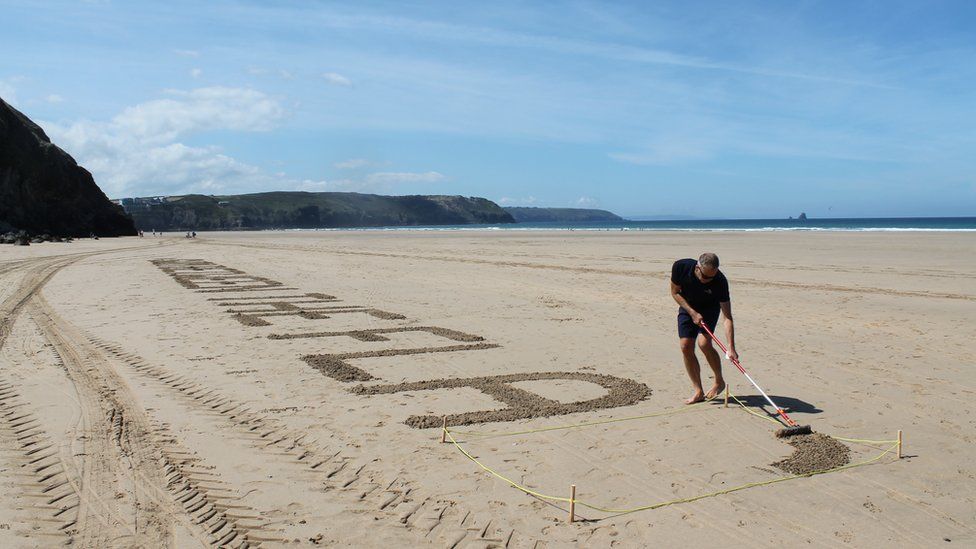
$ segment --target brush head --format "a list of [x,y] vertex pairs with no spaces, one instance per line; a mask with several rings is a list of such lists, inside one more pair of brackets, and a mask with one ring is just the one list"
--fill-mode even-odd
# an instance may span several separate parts
[[798,426],[788,427],[778,430],[775,434],[777,438],[785,438],[798,435],[805,435],[813,433],[812,428],[808,425],[804,426]]

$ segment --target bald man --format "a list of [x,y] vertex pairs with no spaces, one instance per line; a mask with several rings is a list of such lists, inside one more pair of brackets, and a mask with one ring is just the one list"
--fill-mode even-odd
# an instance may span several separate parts
[[[680,305],[677,318],[679,343],[687,373],[693,385],[693,395],[685,401],[687,405],[713,398],[724,390],[726,385],[722,374],[721,359],[712,342],[701,326],[706,325],[714,334],[720,311],[724,316],[725,333],[731,358],[739,358],[735,348],[733,319],[732,315],[728,281],[719,268],[719,258],[713,253],[704,253],[697,259],[681,259],[673,263],[670,285],[672,298]],[[700,364],[695,350],[696,340],[713,373],[715,383],[706,393],[703,388],[700,373]]]

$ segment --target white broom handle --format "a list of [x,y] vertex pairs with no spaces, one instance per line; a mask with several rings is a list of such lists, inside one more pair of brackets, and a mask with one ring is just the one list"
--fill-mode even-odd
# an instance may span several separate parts
[[763,390],[751,377],[749,374],[744,371],[742,372],[745,376],[762,395],[777,412],[781,410]]
[[706,333],[710,336],[712,340],[716,342],[725,354],[726,359],[733,363],[740,371],[752,384],[778,413],[782,413],[782,409],[775,404],[772,400],[736,360],[731,357],[729,349],[712,332],[703,322],[700,326],[705,329]]

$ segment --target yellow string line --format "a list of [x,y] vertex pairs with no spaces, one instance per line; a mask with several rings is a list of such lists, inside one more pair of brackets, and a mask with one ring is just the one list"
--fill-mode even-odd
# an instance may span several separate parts
[[[872,444],[894,443],[875,457],[859,462],[833,468],[750,483],[705,494],[627,509],[604,508],[590,503],[584,500],[548,495],[530,489],[500,474],[480,461],[463,448],[454,437],[451,430],[444,427],[443,431],[452,444],[465,456],[487,472],[525,493],[548,501],[573,502],[589,509],[609,514],[620,515],[660,508],[676,504],[687,503],[751,488],[773,484],[791,480],[845,470],[867,465],[878,461],[898,447],[898,441],[880,441],[834,437],[839,440]],[[466,433],[475,436],[508,436],[611,423],[659,416],[682,412],[699,406],[706,401],[684,408],[674,409],[647,415],[583,423],[566,426],[551,427],[524,431],[503,433]],[[751,411],[737,398],[729,393],[742,409],[753,415],[780,425],[775,419]]]
[[751,410],[740,400],[733,394],[729,391],[729,396],[745,411],[750,414],[757,417],[771,422],[779,426],[783,425],[776,419],[767,415],[763,415],[758,413]]
[[814,471],[807,473],[777,478],[765,481],[753,482],[730,488],[687,498],[678,499],[666,502],[628,509],[615,509],[598,507],[577,499],[576,503],[584,507],[610,514],[622,515],[647,510],[656,509],[675,504],[692,502],[703,499],[761,486],[769,485],[790,480],[845,470],[870,464],[877,461],[897,448],[897,442],[873,458],[860,462],[841,466],[830,469]]
[[[847,438],[832,436],[835,439],[848,442],[879,445],[897,443],[897,440],[872,440]],[[743,402],[738,399],[735,395],[730,392],[729,396],[736,401],[741,408],[748,413],[762,419],[770,421],[778,425],[782,425],[779,421],[767,415],[763,415],[748,409]]]
[[514,481],[496,472],[492,469],[485,465],[465,450],[454,438],[450,430],[443,428],[444,431],[451,442],[460,452],[483,469],[494,476],[506,482],[515,488],[526,493],[543,499],[556,501],[571,502],[570,498],[566,498],[546,495],[529,489]]
[[[701,409],[702,405],[716,401],[718,397],[691,405],[643,415],[594,421],[567,425],[547,427],[517,431],[485,432],[452,430],[453,433],[468,436],[474,436],[483,438],[513,436],[601,425],[676,414]],[[730,392],[729,396],[745,411],[754,416],[771,422],[777,425],[782,425],[778,420],[767,415],[760,414],[749,409],[743,402]],[[871,440],[836,437],[832,437],[838,440],[856,443],[873,444],[877,445],[895,443],[897,440]]]
[[699,409],[702,405],[715,400],[712,399],[679,408],[675,408],[644,415],[593,421],[567,425],[555,426],[527,430],[506,432],[480,432],[451,430],[451,432],[458,434],[467,436],[488,437],[501,437],[569,429],[592,426],[656,417],[681,413]]
[[[756,487],[768,485],[795,479],[830,473],[867,465],[876,462],[897,448],[897,440],[893,445],[874,457],[861,462],[845,465],[825,470],[814,471],[802,474],[787,476],[769,480],[749,483],[726,489],[686,498],[681,498],[664,502],[632,508],[623,509],[605,508],[589,503],[584,500],[576,499],[575,503],[593,510],[609,514],[622,515],[647,510],[656,509],[676,504],[691,502]],[[477,459],[464,449],[453,437],[450,430],[444,429],[447,436],[455,447],[465,456],[487,472],[523,492],[541,499],[571,503],[571,498],[548,495],[530,489],[500,474]]]
[[898,443],[897,439],[889,440],[877,440],[855,439],[850,438],[838,437],[835,436],[831,438],[834,438],[838,440],[847,442],[869,444],[878,445],[889,444],[893,443],[896,444]]

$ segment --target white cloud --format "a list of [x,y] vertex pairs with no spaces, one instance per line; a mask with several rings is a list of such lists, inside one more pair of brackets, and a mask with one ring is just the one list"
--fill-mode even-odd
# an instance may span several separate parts
[[288,188],[299,183],[278,175],[269,174],[257,167],[227,156],[215,147],[192,147],[179,142],[181,138],[204,130],[264,131],[272,128],[284,117],[284,110],[274,99],[254,90],[221,87],[169,92],[172,98],[150,101],[130,107],[107,122],[79,121],[67,126],[47,123],[43,124],[57,144],[74,156],[79,163],[91,171],[106,194],[116,197],[140,195],[255,191],[270,188]]
[[[210,130],[260,131],[273,129],[285,115],[284,108],[274,99],[258,91],[234,88],[210,87],[187,91],[169,90],[167,98],[148,101],[125,109],[109,121],[99,122],[82,120],[66,126],[45,123],[56,143],[64,148],[95,175],[96,180],[106,193],[113,197],[166,194],[242,192],[262,191],[270,188],[312,191],[416,192],[415,187],[444,182],[449,178],[437,171],[411,172],[382,171],[369,173],[359,177],[334,180],[292,179],[280,171],[273,173],[226,155],[218,147],[190,146],[181,142],[186,136]],[[383,165],[363,158],[351,158],[335,164],[336,168],[349,170]],[[521,202],[535,202],[531,197]]]
[[639,165],[663,165],[672,164],[680,161],[701,158],[702,154],[688,152],[688,153],[677,151],[663,151],[659,149],[649,149],[651,150],[623,153],[609,153],[608,156],[612,159],[620,162]]
[[226,190],[243,182],[258,183],[271,179],[255,167],[241,162],[222,154],[214,148],[202,148],[190,147],[180,143],[173,143],[159,147],[153,147],[143,151],[137,156],[131,155],[116,159],[122,161],[121,169],[110,175],[106,182],[110,188],[125,187],[131,180],[140,181],[153,181],[155,187],[175,190],[179,192],[201,192],[206,193]]
[[181,135],[197,132],[218,129],[249,131],[266,131],[271,129],[285,116],[285,111],[277,101],[260,92],[248,89],[220,87],[206,87],[187,92],[172,90],[168,93],[176,98],[151,101],[127,108],[110,122],[117,130],[139,140],[157,143],[171,142]]
[[352,85],[352,82],[346,77],[340,74],[332,72],[329,72],[322,75],[325,80],[330,84],[334,85],[347,87]]
[[17,100],[16,90],[12,82],[8,81],[0,80],[0,97],[9,104],[16,106]]
[[379,172],[368,174],[365,178],[365,183],[373,185],[381,185],[411,183],[434,183],[444,181],[446,178],[443,174],[433,171],[419,173],[409,172]]
[[173,53],[183,57],[190,57],[195,58],[200,56],[199,52],[194,50],[180,49],[173,49]]
[[273,70],[261,67],[251,66],[246,68],[247,73],[253,76],[260,76],[262,77],[272,75],[276,75],[284,80],[293,80],[294,76],[292,72],[282,69]]
[[593,208],[598,207],[600,203],[597,199],[591,197],[585,196],[581,196],[576,202],[576,206],[582,208]]
[[345,178],[328,181],[328,190],[373,193],[394,193],[417,192],[410,186],[415,185],[423,185],[447,181],[447,177],[436,171],[426,172],[374,172],[362,177]]
[[341,190],[342,186],[335,182],[319,181],[304,179],[292,187],[296,190],[310,192],[320,192]]
[[50,94],[44,99],[48,102],[53,104],[60,103],[64,101],[63,97],[57,94]]
[[191,68],[190,74],[193,78],[197,78],[201,76],[203,72],[201,69],[197,68],[193,68],[192,70]]
[[[622,162],[640,165],[668,165],[706,158],[714,154],[716,145],[705,140],[691,136],[681,135],[669,135],[665,136],[659,136],[637,151],[625,152],[615,152],[608,155],[612,159]],[[722,130],[717,129],[712,132],[717,133]]]
[[354,158],[339,162],[332,165],[337,169],[348,170],[364,167],[369,165],[370,163],[368,160],[360,158]]
[[536,198],[533,196],[529,196],[524,198],[502,197],[496,202],[500,205],[505,206],[507,205],[512,206],[518,205],[521,206],[534,204],[536,202]]

